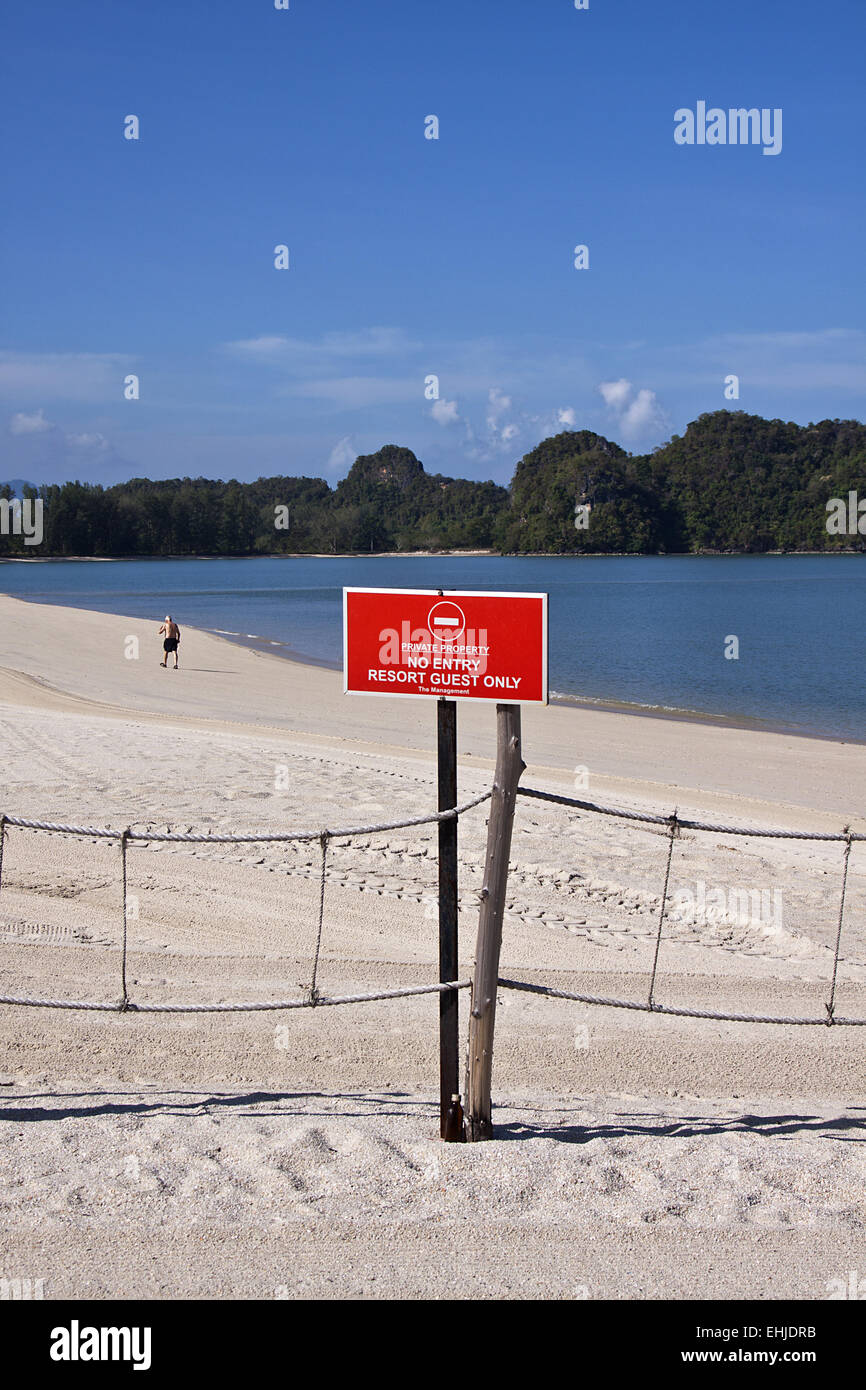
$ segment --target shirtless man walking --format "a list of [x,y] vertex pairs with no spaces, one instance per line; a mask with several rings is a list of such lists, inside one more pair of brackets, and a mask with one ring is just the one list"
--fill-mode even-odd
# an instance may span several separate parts
[[178,648],[180,640],[180,630],[178,626],[168,614],[159,630],[159,634],[164,636],[164,659],[160,664],[167,668],[168,655],[174,652],[174,669],[178,670]]

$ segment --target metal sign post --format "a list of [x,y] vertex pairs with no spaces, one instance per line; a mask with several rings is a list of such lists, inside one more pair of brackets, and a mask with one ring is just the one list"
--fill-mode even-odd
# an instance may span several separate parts
[[[456,816],[438,823],[439,951],[439,978],[442,983],[456,980],[458,972],[458,820]],[[440,1132],[442,1140],[459,1141],[464,1138],[462,1118],[459,1107],[459,992],[455,989],[440,993]],[[437,700],[438,774],[438,811],[450,810],[457,805],[457,751],[456,744],[457,706],[455,701],[444,699]]]
[[[456,699],[497,703],[500,730],[497,788],[494,792],[497,854],[487,870],[491,884],[498,884],[491,905],[485,908],[484,942],[500,936],[513,808],[511,781],[506,805],[496,802],[502,799],[503,730],[508,723],[508,774],[512,773],[514,737],[519,761],[519,704],[547,704],[547,597],[545,593],[347,588],[343,589],[344,691],[355,695],[437,699],[438,810],[451,810],[457,806]],[[458,817],[438,822],[439,980],[442,985],[458,979]],[[459,991],[454,989],[440,991],[440,1134],[446,1142],[466,1139],[459,1076]],[[489,1136],[489,1060],[484,1055],[493,1041],[493,1013],[485,1003],[483,1025],[471,1024],[470,1111],[472,1138]],[[485,1001],[494,987],[498,945],[483,952],[487,965],[481,987]],[[477,979],[472,1011],[479,1007]]]

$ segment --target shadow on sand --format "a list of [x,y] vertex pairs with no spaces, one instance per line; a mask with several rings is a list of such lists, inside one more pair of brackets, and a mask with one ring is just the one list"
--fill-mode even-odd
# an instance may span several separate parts
[[[402,1117],[413,1115],[427,1123],[436,1119],[438,1107],[434,1100],[399,1091],[383,1092],[248,1091],[238,1092],[155,1091],[151,1096],[141,1090],[127,1093],[101,1092],[41,1093],[0,1097],[0,1122],[23,1124],[114,1115],[146,1116],[242,1114],[279,1118],[344,1119]],[[574,1110],[589,1108],[578,1100],[573,1108],[529,1109],[526,1120],[508,1119],[494,1125],[494,1138],[501,1141],[545,1139],[572,1144],[632,1137],[689,1138],[742,1132],[770,1138],[795,1138],[809,1134],[844,1142],[866,1143],[866,1106],[849,1107],[849,1113],[831,1117],[799,1113],[756,1115],[749,1112],[724,1116],[672,1115],[659,1111],[607,1113],[595,1123],[574,1123]],[[525,1108],[502,1106],[499,1113],[513,1111]]]

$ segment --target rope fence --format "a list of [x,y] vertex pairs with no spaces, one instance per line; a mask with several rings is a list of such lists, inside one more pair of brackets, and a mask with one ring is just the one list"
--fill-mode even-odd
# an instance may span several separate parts
[[[675,814],[678,828],[714,833],[754,837],[824,841],[866,841],[866,833],[853,833],[846,828],[839,832],[807,832],[714,824],[680,817]],[[530,788],[518,787],[517,794],[524,797],[563,805],[601,815],[647,823],[670,826],[673,817],[599,805],[591,802],[567,797]]]
[[[444,811],[382,824],[352,827],[338,830],[318,828],[314,830],[262,834],[222,835],[113,829],[106,827],[89,827],[53,822],[31,820],[0,814],[0,833],[6,826],[91,838],[102,838],[133,842],[174,842],[204,844],[251,844],[317,840],[324,836],[329,839],[346,838],[404,828],[454,819],[489,799],[492,793],[488,791],[461,805]],[[0,850],[0,866],[2,866],[2,850]]]
[[[327,851],[330,841],[443,822],[458,818],[491,798],[490,790],[448,810],[374,825],[260,834],[203,834],[83,826],[0,815],[0,890],[7,830],[11,827],[54,834],[118,841],[121,854],[122,902],[121,995],[118,1001],[98,1002],[0,996],[0,1004],[104,1012],[171,1013],[235,1013],[324,1007],[434,994],[471,988],[470,979],[342,996],[325,996],[317,989],[324,920]],[[668,841],[658,921],[646,1000],[632,1000],[606,997],[560,989],[553,986],[500,978],[498,987],[586,1004],[715,1021],[803,1026],[866,1026],[866,1018],[838,1016],[835,1011],[851,844],[866,841],[866,834],[852,832],[847,826],[840,832],[809,832],[714,824],[678,816],[677,810],[667,816],[608,806],[519,786],[519,796],[603,816],[666,827]],[[658,968],[669,892],[674,845],[682,830],[753,837],[844,843],[842,877],[829,996],[823,1017],[800,1017],[745,1014],[660,1004],[656,998]],[[317,928],[310,983],[303,998],[282,1001],[209,1004],[139,1004],[130,1000],[127,983],[128,935],[127,851],[130,843],[261,844],[319,841],[321,854]]]
[[[317,985],[324,919],[327,850],[329,841],[454,820],[490,799],[492,793],[488,791],[448,810],[386,823],[342,829],[320,829],[268,834],[218,835],[76,826],[64,823],[31,820],[0,813],[0,891],[2,887],[4,851],[8,827],[12,827],[60,835],[114,840],[119,843],[121,858],[122,910],[120,1000],[107,1002],[43,999],[0,995],[0,1005],[25,1006],[84,1011],[186,1014],[273,1011],[334,1006],[433,994],[470,988],[469,979],[343,996],[322,995]],[[311,979],[304,998],[292,1000],[203,1005],[197,1004],[138,1004],[130,1000],[127,982],[128,939],[128,897],[127,854],[130,843],[168,842],[203,844],[248,844],[293,842],[318,840],[321,848],[321,868],[316,939]]]
[[[840,832],[803,832],[721,825],[679,817],[677,810],[668,816],[610,807],[529,788],[517,787],[518,796],[639,823],[666,826],[668,840],[662,893],[647,998],[643,1001],[603,997],[568,991],[549,986],[499,978],[498,987],[588,1004],[668,1015],[721,1021],[804,1026],[866,1026],[866,1019],[836,1016],[835,1006],[850,857],[852,842],[866,841],[866,834],[852,832],[848,826]],[[659,1004],[654,997],[670,881],[674,844],[682,828],[718,834],[844,843],[842,876],[829,997],[825,1005],[825,1015],[817,1017],[793,1017],[739,1014]]]
[[361,1003],[442,992],[448,990],[470,988],[471,981],[464,980],[346,996],[327,996],[316,993],[317,997],[273,1002],[245,1002],[233,1004],[198,1005],[168,1004],[137,1004],[129,1001],[111,1002],[68,1001],[62,1000],[37,1000],[19,997],[0,997],[0,1004],[32,1006],[70,1010],[175,1014],[204,1013],[224,1013],[286,1010]]

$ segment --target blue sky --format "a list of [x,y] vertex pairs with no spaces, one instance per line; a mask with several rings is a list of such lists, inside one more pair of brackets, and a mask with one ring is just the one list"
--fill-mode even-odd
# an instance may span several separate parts
[[[2,152],[5,194],[0,243],[4,311],[0,341],[0,477],[117,481],[132,476],[252,477],[280,473],[343,477],[355,456],[391,442],[409,445],[431,471],[508,481],[516,461],[546,435],[564,428],[592,428],[641,453],[663,442],[702,412],[728,407],[786,419],[863,418],[866,383],[864,316],[864,0],[728,0],[714,4],[643,0],[524,0],[291,0],[287,12],[264,0],[151,0],[145,4],[52,1],[14,7],[4,20]],[[782,109],[782,152],[766,156],[761,145],[676,145],[674,112],[698,105]],[[124,140],[124,117],[140,117],[140,140]],[[289,245],[290,269],[274,269],[275,245]],[[124,378],[140,377],[140,400],[124,400]],[[574,269],[575,245],[589,246],[589,269]],[[739,400],[724,399],[727,375],[739,376]],[[426,116],[439,117],[439,140],[424,139]],[[440,399],[425,398],[425,378],[437,375]]]

